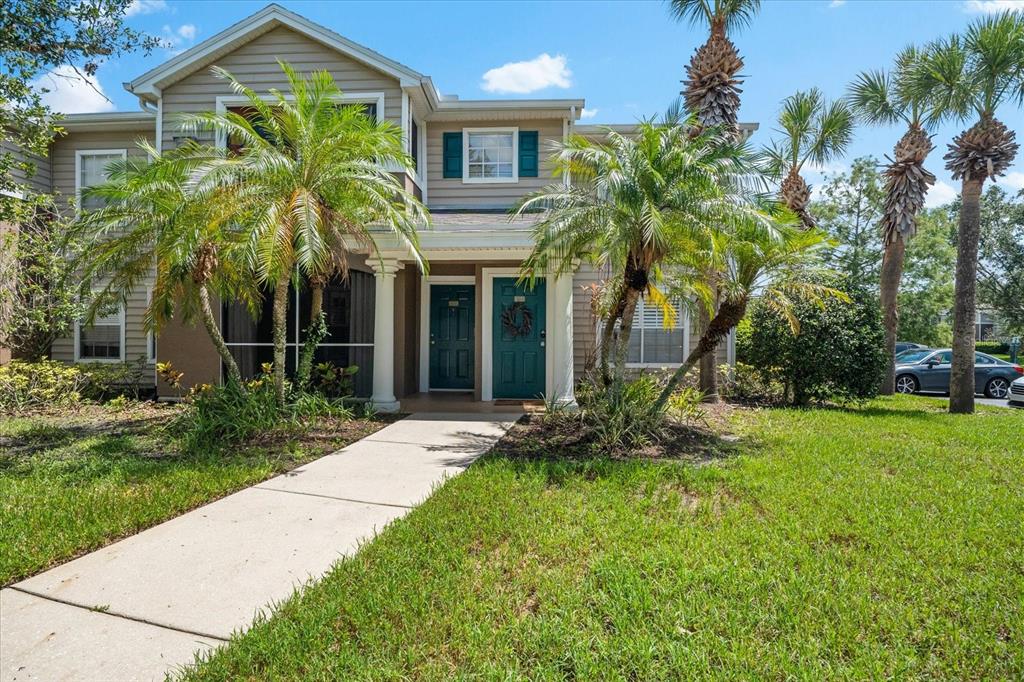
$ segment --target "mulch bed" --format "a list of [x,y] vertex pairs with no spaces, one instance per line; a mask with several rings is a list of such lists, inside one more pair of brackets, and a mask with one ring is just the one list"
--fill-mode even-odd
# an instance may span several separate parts
[[700,463],[721,459],[735,454],[737,437],[728,432],[729,418],[735,408],[727,404],[704,405],[705,414],[703,419],[687,424],[667,422],[659,437],[646,445],[626,450],[609,450],[598,445],[595,434],[573,415],[561,415],[550,417],[540,413],[528,413],[500,440],[493,450],[495,454],[511,458],[538,459],[589,459],[605,457],[621,459],[677,460]]

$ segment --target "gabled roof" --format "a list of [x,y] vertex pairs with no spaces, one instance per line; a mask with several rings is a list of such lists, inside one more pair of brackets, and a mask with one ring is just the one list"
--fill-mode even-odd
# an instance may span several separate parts
[[423,75],[368,48],[351,41],[331,30],[275,4],[272,4],[124,85],[126,89],[142,98],[156,100],[162,89],[203,68],[229,52],[278,27],[284,26],[373,68],[398,79],[403,87],[416,85],[425,80]]

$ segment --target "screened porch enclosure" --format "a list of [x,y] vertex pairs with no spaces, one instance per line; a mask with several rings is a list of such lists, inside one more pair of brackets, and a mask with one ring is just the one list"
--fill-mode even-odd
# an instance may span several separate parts
[[[328,334],[318,346],[314,356],[314,363],[330,362],[339,367],[358,366],[359,370],[353,378],[354,395],[368,398],[372,392],[375,288],[373,274],[350,270],[348,279],[335,278],[324,288],[323,307]],[[228,302],[222,306],[222,326],[225,340],[233,355],[243,378],[248,379],[260,375],[263,363],[273,363],[273,298],[271,292],[266,292],[263,298],[260,314],[254,318],[243,304]],[[297,289],[290,285],[287,330],[286,372],[290,375],[295,373],[310,323],[311,291],[307,288]]]

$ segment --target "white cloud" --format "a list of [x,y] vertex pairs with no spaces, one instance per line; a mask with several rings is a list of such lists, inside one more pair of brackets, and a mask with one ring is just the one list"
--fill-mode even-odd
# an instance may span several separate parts
[[1003,178],[999,179],[998,184],[1002,185],[1010,190],[1015,192],[1017,191],[1024,190],[1024,172],[1018,171],[1013,171],[1006,174]]
[[568,69],[566,56],[560,55],[553,56],[544,53],[531,60],[508,63],[500,67],[488,70],[483,76],[482,88],[487,92],[526,94],[549,87],[567,88],[571,86],[571,78],[572,72]]
[[584,107],[581,111],[580,116],[581,119],[587,119],[594,118],[598,113],[600,109],[594,108],[588,108],[590,109]]
[[925,207],[929,208],[933,208],[945,205],[957,198],[958,192],[954,187],[948,184],[943,181],[939,180],[930,189],[925,199]]
[[55,112],[70,113],[101,112],[114,110],[115,105],[103,96],[103,90],[98,81],[92,79],[86,80],[86,75],[79,76],[72,67],[64,65],[57,68],[52,72],[44,75],[32,83],[37,90],[48,90],[42,94],[42,102]]
[[962,4],[965,11],[971,13],[986,13],[991,14],[1000,13],[1006,11],[1024,11],[1024,0],[967,0]]
[[133,0],[125,10],[125,16],[129,17],[137,15],[145,15],[163,11],[167,9],[166,0]]
[[830,4],[829,5],[830,8],[836,8],[841,6],[845,4],[847,0],[831,0]]
[[177,34],[182,38],[189,41],[194,40],[196,33],[196,29],[195,25],[191,24],[184,24],[177,29]]

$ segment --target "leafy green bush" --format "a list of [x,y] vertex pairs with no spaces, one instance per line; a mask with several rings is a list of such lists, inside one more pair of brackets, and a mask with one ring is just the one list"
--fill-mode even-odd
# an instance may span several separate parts
[[151,380],[152,374],[148,368],[146,358],[140,357],[134,361],[128,362],[92,363],[81,363],[77,365],[88,379],[82,397],[98,401],[105,401],[122,396],[132,399],[138,399],[151,396],[154,391]]
[[577,391],[577,401],[579,405],[579,417],[583,422],[583,426],[592,432],[597,445],[608,450],[628,449],[646,446],[657,440],[665,425],[666,411],[656,406],[662,385],[654,376],[644,374],[631,381],[607,387],[601,386],[594,382],[582,382]]
[[310,380],[310,386],[315,390],[331,398],[346,398],[352,396],[354,392],[354,386],[353,382],[354,376],[359,370],[358,366],[352,365],[345,367],[340,367],[331,362],[323,362],[315,365],[312,370]]
[[88,375],[78,366],[55,361],[24,362],[15,360],[4,366],[0,366],[0,410],[7,412],[19,412],[34,409],[72,407],[81,401],[90,381]]
[[744,403],[752,403],[773,404],[783,401],[783,385],[771,376],[771,372],[764,372],[744,362],[737,361],[731,372],[725,374],[725,378],[720,384],[720,390],[724,396],[733,401]]
[[764,305],[755,305],[750,314],[751,331],[747,361],[764,374],[764,381],[778,381],[783,387],[786,401],[802,406],[813,401],[835,400],[841,402],[863,400],[876,395],[884,370],[884,333],[878,300],[865,289],[851,286],[839,279],[826,283],[846,292],[851,300],[847,302],[833,298],[818,302],[798,298],[794,301],[792,313],[799,324],[799,331],[794,334],[788,321],[776,311]]
[[978,341],[975,345],[976,351],[988,354],[1009,354],[1009,345],[1010,344],[998,341]]

